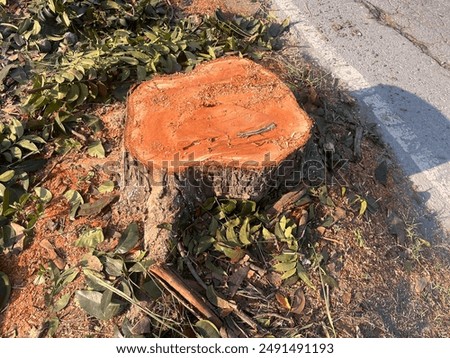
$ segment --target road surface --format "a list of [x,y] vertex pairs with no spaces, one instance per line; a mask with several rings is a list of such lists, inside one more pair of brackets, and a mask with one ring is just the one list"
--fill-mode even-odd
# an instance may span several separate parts
[[447,238],[450,228],[450,2],[446,0],[273,0],[274,8],[280,18],[289,17],[300,48],[345,84],[359,104],[364,116],[377,123],[385,141],[393,150],[406,175],[410,178],[422,201],[431,214],[424,221],[430,223],[435,217],[444,229],[443,235]]

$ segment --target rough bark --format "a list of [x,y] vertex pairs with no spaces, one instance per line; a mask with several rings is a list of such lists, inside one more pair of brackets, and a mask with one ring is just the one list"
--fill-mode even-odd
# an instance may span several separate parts
[[197,168],[192,167],[177,173],[171,173],[166,170],[158,169],[151,170],[131,159],[130,163],[124,165],[126,172],[123,177],[128,179],[123,182],[123,197],[128,203],[127,207],[142,214],[141,219],[144,224],[144,241],[151,258],[158,263],[165,262],[171,251],[175,249],[179,230],[192,219],[192,215],[197,207],[208,198],[212,196],[253,200],[258,202],[281,190],[297,187],[303,178],[302,165],[302,150],[300,149],[277,165],[261,168],[236,168],[228,167],[224,168],[214,167]]

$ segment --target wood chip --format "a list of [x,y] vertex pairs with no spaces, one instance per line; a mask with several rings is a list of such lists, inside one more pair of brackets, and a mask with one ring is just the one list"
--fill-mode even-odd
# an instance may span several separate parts
[[267,213],[272,216],[276,216],[281,214],[287,208],[292,205],[302,197],[304,196],[306,192],[306,188],[298,188],[285,194],[270,208],[268,209]]

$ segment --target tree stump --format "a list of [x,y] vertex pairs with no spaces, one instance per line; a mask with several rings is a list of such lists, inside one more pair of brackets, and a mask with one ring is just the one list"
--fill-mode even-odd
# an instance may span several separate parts
[[240,198],[259,201],[271,192],[289,184],[299,172],[302,149],[309,138],[312,121],[300,107],[289,88],[274,74],[252,61],[235,57],[228,57],[200,65],[190,73],[157,77],[138,86],[129,96],[127,106],[127,119],[125,129],[125,149],[140,165],[150,190],[139,191],[135,188],[128,189],[129,193],[134,192],[144,204],[145,218],[144,239],[151,258],[160,263],[165,261],[170,250],[174,235],[185,217],[192,213],[197,204],[212,196]]

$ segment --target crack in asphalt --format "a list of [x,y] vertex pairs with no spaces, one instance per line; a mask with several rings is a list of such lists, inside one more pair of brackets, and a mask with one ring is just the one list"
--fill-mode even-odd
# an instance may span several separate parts
[[398,24],[395,21],[386,11],[375,5],[366,0],[357,0],[357,2],[362,3],[369,11],[379,23],[383,25],[391,28],[409,41],[423,53],[429,57],[437,63],[441,67],[447,70],[450,70],[450,64],[442,61],[430,51],[427,45],[417,39],[412,35],[407,32]]

